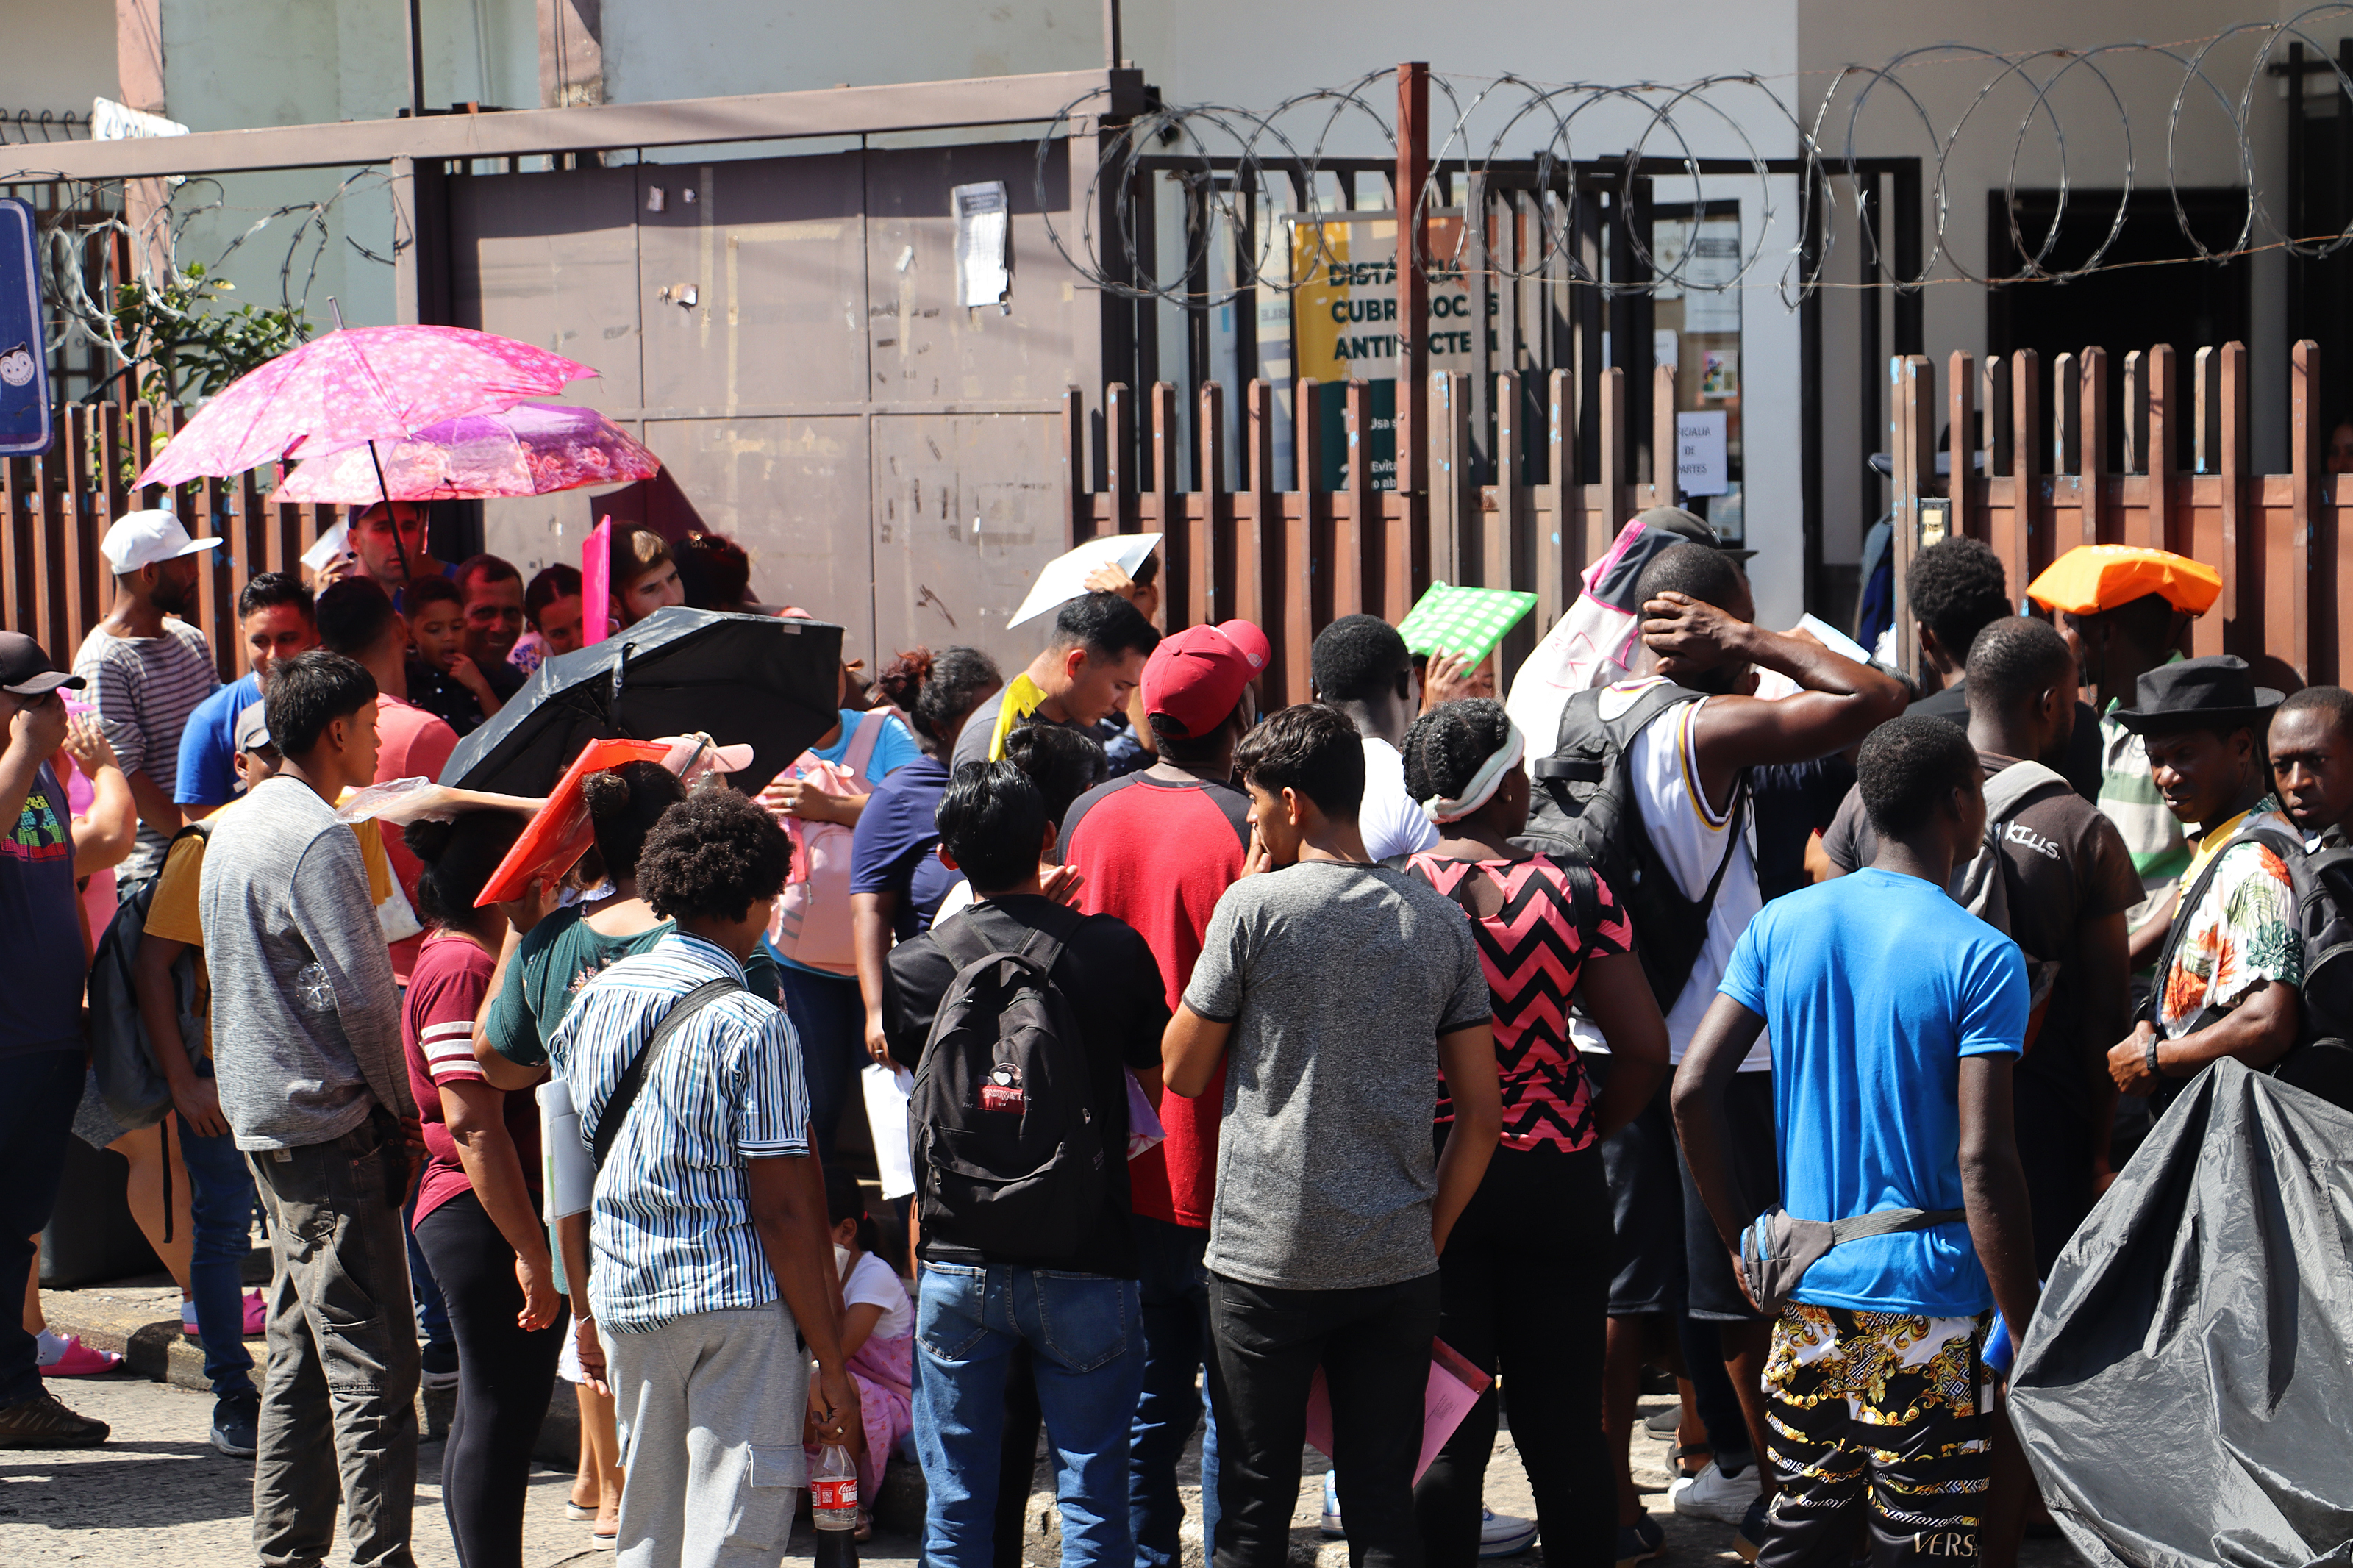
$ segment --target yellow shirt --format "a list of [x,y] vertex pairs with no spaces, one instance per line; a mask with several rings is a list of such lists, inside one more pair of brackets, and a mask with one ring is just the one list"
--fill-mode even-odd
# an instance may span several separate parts
[[[157,879],[143,928],[146,932],[194,947],[201,955],[204,941],[198,910],[201,873],[207,839],[203,834],[190,834],[173,842]],[[390,896],[394,884],[378,823],[370,818],[353,825],[365,867],[371,901],[380,905]],[[209,983],[199,965],[195,1012],[209,1022]],[[237,810],[242,801],[232,804],[224,810]]]

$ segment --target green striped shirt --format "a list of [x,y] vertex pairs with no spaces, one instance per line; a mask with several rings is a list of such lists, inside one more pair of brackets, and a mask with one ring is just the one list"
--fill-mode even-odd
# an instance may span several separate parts
[[2112,718],[2117,703],[2101,716],[2102,769],[2097,807],[2116,826],[2126,843],[2144,890],[2144,899],[2127,912],[2128,928],[2137,931],[2145,924],[2189,865],[2191,853],[2180,823],[2167,806],[2154,782],[2143,739]]

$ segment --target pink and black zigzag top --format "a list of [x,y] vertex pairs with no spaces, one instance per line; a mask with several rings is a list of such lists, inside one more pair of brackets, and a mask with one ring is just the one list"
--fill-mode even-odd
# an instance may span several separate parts
[[[1631,952],[1631,923],[1606,884],[1593,876],[1599,918],[1590,920],[1590,941],[1580,932],[1576,897],[1563,867],[1541,854],[1521,861],[1467,862],[1424,852],[1411,856],[1408,868],[1467,909],[1465,879],[1476,874],[1500,889],[1504,901],[1495,914],[1471,917],[1491,994],[1504,1118],[1502,1146],[1518,1150],[1551,1148],[1572,1152],[1594,1144],[1593,1091],[1567,1025],[1570,1001],[1586,959]],[[1453,1109],[1441,1075],[1435,1121],[1450,1123]]]

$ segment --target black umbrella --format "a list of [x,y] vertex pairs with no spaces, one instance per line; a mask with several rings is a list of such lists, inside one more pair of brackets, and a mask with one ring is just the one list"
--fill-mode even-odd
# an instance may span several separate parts
[[748,743],[755,752],[751,765],[730,780],[746,793],[757,792],[837,721],[841,627],[827,623],[669,606],[588,647],[548,660],[493,718],[460,742],[439,778],[444,785],[543,796],[588,741],[606,738],[650,739],[702,731],[723,744]]

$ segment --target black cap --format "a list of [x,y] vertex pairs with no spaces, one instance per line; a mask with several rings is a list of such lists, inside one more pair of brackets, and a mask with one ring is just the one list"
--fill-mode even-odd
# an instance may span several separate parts
[[2117,710],[2112,715],[2127,730],[2139,733],[2197,728],[2232,729],[2259,725],[2284,700],[2282,691],[2253,685],[2247,662],[2235,656],[2222,655],[2184,659],[2157,667],[2137,678],[2136,708]]
[[1736,560],[1745,562],[1757,553],[1755,550],[1726,547],[1712,526],[1697,515],[1681,507],[1661,506],[1651,508],[1637,514],[1634,520],[1646,527],[1678,535],[1689,541],[1714,548]]
[[0,690],[14,696],[30,698],[43,696],[59,688],[81,689],[85,684],[83,678],[59,670],[38,644],[29,637],[15,632],[0,632]]

